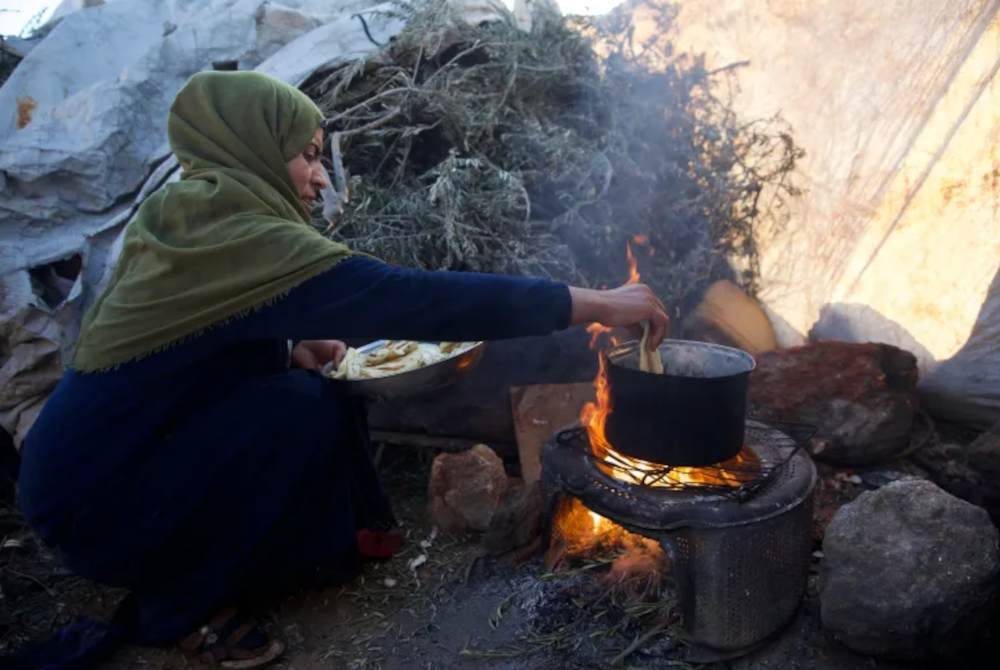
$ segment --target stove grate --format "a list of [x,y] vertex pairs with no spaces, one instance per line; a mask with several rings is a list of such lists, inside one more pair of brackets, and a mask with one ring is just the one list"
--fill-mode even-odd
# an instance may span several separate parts
[[[771,422],[759,424],[751,422],[747,424],[747,443],[759,445],[763,439],[773,446],[789,450],[782,459],[770,462],[755,455],[744,459],[742,463],[731,463],[693,468],[641,462],[642,468],[636,468],[636,462],[613,452],[602,455],[593,453],[585,426],[578,425],[561,431],[555,437],[557,444],[581,450],[591,459],[596,467],[616,472],[620,475],[619,479],[639,488],[651,488],[682,491],[696,491],[714,494],[739,502],[749,500],[792,460],[807,439],[808,426],[777,424]],[[698,479],[692,482],[689,472],[697,470]],[[795,434],[799,439],[792,439],[788,434]],[[779,434],[773,428],[784,429]],[[744,449],[753,452],[748,446]]]

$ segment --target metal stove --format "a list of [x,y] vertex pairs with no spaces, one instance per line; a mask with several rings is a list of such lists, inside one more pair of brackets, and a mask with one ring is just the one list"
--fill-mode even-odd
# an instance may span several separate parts
[[579,426],[559,432],[546,445],[543,452],[543,484],[550,500],[550,520],[563,496],[576,497],[585,507],[630,531],[657,540],[667,553],[683,616],[688,660],[710,661],[744,655],[780,630],[794,615],[805,590],[811,547],[812,493],[818,476],[810,458],[787,433],[757,421],[747,420],[745,446],[755,458],[746,459],[754,471],[741,473],[739,486],[713,484],[712,468],[701,468],[709,483],[668,484],[670,465],[646,474],[640,480],[630,484],[613,477],[614,461],[594,457],[586,431]]

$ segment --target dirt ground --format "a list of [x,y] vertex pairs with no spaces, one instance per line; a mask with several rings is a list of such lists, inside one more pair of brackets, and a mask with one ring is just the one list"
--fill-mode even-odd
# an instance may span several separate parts
[[[474,535],[456,537],[437,534],[426,516],[426,484],[433,452],[388,446],[380,465],[407,539],[404,551],[390,562],[368,564],[361,576],[345,586],[291,596],[270,616],[270,625],[288,644],[288,653],[274,668],[289,670],[335,669],[370,670],[472,668],[548,670],[623,668],[703,668],[707,670],[845,670],[937,668],[941,663],[896,664],[855,655],[826,636],[819,627],[816,569],[810,579],[807,596],[794,621],[775,638],[753,653],[735,660],[703,665],[686,662],[669,624],[652,636],[646,612],[632,617],[597,595],[594,577],[601,567],[595,564],[560,574],[548,574],[539,556],[517,563],[507,557],[486,557]],[[0,507],[0,654],[45,635],[81,615],[106,617],[122,595],[60,571],[53,557],[36,544],[12,509]],[[865,490],[896,476],[908,467],[902,464],[859,473],[823,467],[816,500],[817,536],[836,508]],[[134,647],[123,650],[103,666],[109,670],[177,670],[190,667],[179,653],[168,649]],[[947,668],[975,667],[960,659],[950,659]]]

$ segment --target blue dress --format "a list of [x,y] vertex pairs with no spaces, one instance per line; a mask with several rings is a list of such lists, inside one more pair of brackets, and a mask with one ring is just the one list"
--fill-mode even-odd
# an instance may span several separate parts
[[[404,269],[356,256],[290,291],[287,296],[249,315],[219,325],[170,348],[106,372],[85,374],[68,370],[25,440],[19,482],[19,504],[30,525],[72,571],[94,580],[130,589],[129,606],[118,617],[133,640],[152,643],[173,641],[193,631],[221,607],[242,604],[296,587],[346,580],[358,570],[357,528],[385,528],[393,519],[369,456],[363,407],[314,371],[289,370],[287,340],[341,338],[469,341],[546,334],[569,326],[571,306],[567,286],[550,281],[465,273],[434,273]],[[64,635],[80,658],[66,667],[80,667],[96,645],[106,644],[102,635],[86,630]]]

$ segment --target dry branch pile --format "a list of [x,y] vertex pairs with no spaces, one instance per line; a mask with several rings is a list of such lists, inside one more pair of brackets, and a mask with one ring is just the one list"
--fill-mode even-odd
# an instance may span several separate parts
[[642,234],[650,243],[639,265],[643,275],[669,302],[683,307],[715,278],[734,278],[753,292],[757,278],[757,234],[762,226],[782,225],[785,199],[797,193],[789,178],[801,153],[779,118],[742,122],[720,94],[731,84],[731,70],[708,72],[701,59],[674,52],[667,37],[674,12],[668,4],[656,9],[656,38],[638,45],[628,12],[588,21],[537,12],[530,33],[519,29],[513,16],[501,11],[501,20],[475,25],[464,24],[443,1],[397,6],[408,22],[403,32],[369,58],[318,74],[305,87],[331,119],[334,180],[345,199],[331,221],[318,222],[329,235],[391,262],[426,268],[542,275],[596,286],[622,283],[626,240]]

